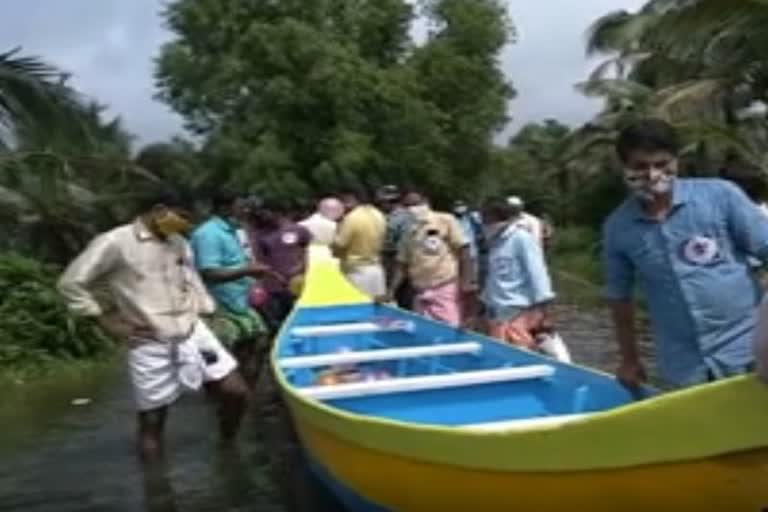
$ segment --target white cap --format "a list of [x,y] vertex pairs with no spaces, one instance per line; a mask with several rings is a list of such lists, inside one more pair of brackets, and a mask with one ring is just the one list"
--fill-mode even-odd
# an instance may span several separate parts
[[523,200],[518,196],[511,196],[509,197],[508,197],[507,201],[510,206],[521,208],[525,205],[524,204]]

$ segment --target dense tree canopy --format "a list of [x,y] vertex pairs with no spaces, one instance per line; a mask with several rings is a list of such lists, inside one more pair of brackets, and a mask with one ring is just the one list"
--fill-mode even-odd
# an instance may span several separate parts
[[414,12],[405,0],[324,0],[273,2],[222,2],[218,0],[177,0],[169,5],[165,17],[178,38],[164,48],[156,71],[162,98],[185,117],[189,128],[205,138],[203,152],[218,185],[236,185],[281,196],[308,196],[354,182],[373,186],[386,182],[427,186],[440,196],[470,181],[470,175],[488,171],[491,135],[504,122],[506,101],[512,93],[497,66],[496,56],[511,35],[501,3],[494,0],[439,0],[424,3],[424,14],[430,18],[433,27],[427,44],[417,48],[408,35]]

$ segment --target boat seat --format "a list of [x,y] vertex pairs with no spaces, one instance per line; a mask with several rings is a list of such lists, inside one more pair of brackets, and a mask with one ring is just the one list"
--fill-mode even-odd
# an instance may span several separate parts
[[414,327],[413,322],[405,321],[394,321],[389,323],[363,322],[304,326],[294,327],[291,331],[291,335],[295,337],[324,337],[342,335],[387,332],[412,331]]
[[495,383],[521,381],[550,377],[555,374],[555,368],[550,365],[532,365],[526,366],[454,373],[450,374],[389,379],[383,380],[298,388],[298,392],[304,397],[319,400],[331,400],[381,395],[453,388]]
[[279,361],[280,366],[285,369],[310,368],[335,365],[365,363],[379,361],[387,361],[437,356],[479,353],[483,346],[477,342],[461,343],[437,344],[431,345],[360,351],[340,352],[329,354],[325,354],[283,358]]
[[528,429],[547,426],[559,426],[579,420],[587,417],[591,414],[568,414],[566,415],[558,415],[542,417],[517,419],[465,425],[459,425],[458,428],[481,432],[496,432]]

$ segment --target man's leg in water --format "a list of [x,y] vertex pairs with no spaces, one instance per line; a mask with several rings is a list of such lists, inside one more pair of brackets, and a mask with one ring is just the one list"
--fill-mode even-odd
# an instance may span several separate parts
[[140,411],[138,414],[138,445],[139,453],[143,461],[148,462],[155,462],[161,459],[164,453],[164,433],[168,410],[168,406],[146,411]]
[[223,442],[228,443],[234,440],[238,433],[243,418],[247,403],[249,394],[247,385],[245,381],[238,370],[235,370],[222,379],[209,383],[210,387],[214,392],[219,404],[218,412],[219,416],[221,438]]

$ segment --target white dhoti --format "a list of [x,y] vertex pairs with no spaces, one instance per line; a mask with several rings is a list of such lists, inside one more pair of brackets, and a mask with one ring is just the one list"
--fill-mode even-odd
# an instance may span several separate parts
[[372,298],[380,297],[385,295],[387,291],[386,286],[386,279],[383,267],[379,264],[364,265],[356,266],[345,271],[346,278],[357,288],[365,294]]
[[136,341],[136,345],[128,351],[128,362],[135,397],[139,411],[145,411],[167,406],[176,401],[184,391],[198,391],[204,382],[217,381],[224,378],[237,368],[237,363],[233,357],[223,346],[216,337],[202,321],[198,321],[192,333],[187,339],[172,342],[142,339]]

